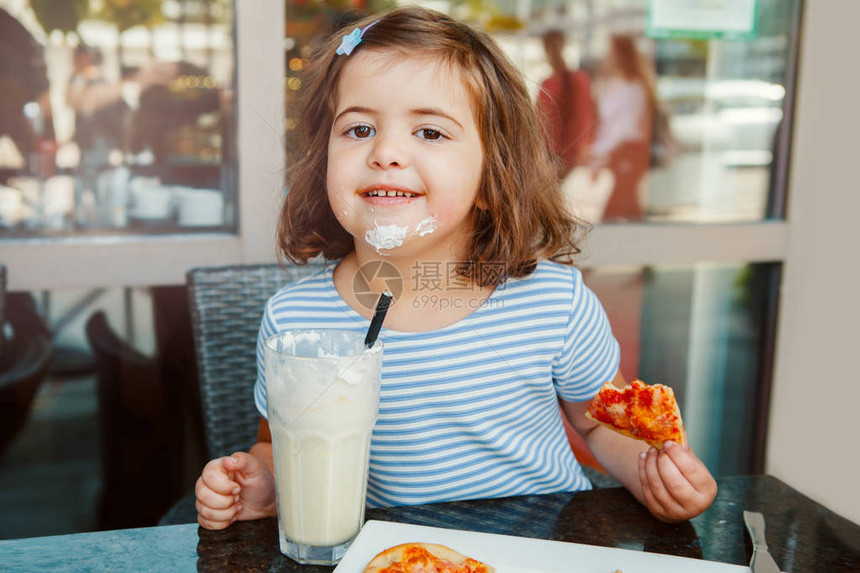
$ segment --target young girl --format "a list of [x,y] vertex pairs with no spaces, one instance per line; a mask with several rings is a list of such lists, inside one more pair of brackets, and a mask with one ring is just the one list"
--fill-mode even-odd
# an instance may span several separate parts
[[[280,217],[279,244],[287,258],[298,264],[320,254],[335,262],[321,273],[283,289],[268,302],[260,331],[255,399],[260,413],[266,417],[266,386],[260,343],[273,333],[292,328],[338,328],[365,332],[373,310],[361,290],[379,293],[394,281],[402,290],[389,311],[381,337],[385,345],[379,418],[373,432],[367,501],[370,507],[589,489],[591,485],[571,452],[561,421],[565,414],[609,473],[625,485],[657,518],[668,521],[689,519],[707,508],[716,494],[716,484],[703,463],[688,449],[673,443],[660,452],[587,420],[587,403],[606,379],[625,386],[618,372],[619,352],[602,308],[570,263],[579,226],[565,211],[535,109],[519,73],[487,35],[436,12],[405,7],[357,23],[358,31],[339,35],[321,48],[304,83],[304,133],[307,151],[290,173],[290,189]],[[236,521],[276,515],[271,438],[263,418],[257,444],[250,450],[208,462],[196,485],[198,520],[203,527],[219,530]]]

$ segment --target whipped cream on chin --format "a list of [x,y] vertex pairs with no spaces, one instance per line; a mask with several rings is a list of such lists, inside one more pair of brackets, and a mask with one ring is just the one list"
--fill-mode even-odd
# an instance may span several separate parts
[[395,224],[389,224],[381,225],[378,221],[374,220],[374,226],[365,232],[365,241],[376,250],[379,255],[387,255],[381,250],[389,250],[401,246],[408,235],[422,237],[435,231],[435,225],[436,221],[435,217],[429,216],[417,223],[410,234],[408,225],[402,226]]
[[379,225],[378,222],[374,222],[374,227],[366,231],[365,235],[365,239],[368,244],[375,248],[378,254],[385,255],[380,251],[383,249],[392,249],[401,246],[408,233],[408,226],[399,226],[395,224],[383,225]]

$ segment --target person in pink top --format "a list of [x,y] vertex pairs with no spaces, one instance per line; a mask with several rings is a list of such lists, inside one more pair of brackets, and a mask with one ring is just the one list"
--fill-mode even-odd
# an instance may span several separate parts
[[640,195],[640,185],[649,168],[651,156],[652,118],[656,99],[653,76],[636,48],[634,37],[618,35],[611,38],[609,51],[602,63],[596,84],[599,118],[599,123],[594,144],[591,148],[593,168],[608,168],[614,175],[614,187],[603,213],[602,221],[638,221],[644,217],[645,211]]

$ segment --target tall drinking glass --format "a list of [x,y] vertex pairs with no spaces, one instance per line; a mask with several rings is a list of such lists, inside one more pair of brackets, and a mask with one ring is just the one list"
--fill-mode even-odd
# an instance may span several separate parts
[[381,376],[382,342],[377,342],[371,350],[364,347],[364,334],[335,330],[297,330],[276,334],[265,341],[265,363],[268,420],[272,436],[281,552],[300,563],[335,564],[341,559],[363,524],[371,432],[377,417]]

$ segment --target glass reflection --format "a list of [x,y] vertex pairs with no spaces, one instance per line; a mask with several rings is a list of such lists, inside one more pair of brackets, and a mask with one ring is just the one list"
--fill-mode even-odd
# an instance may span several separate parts
[[20,238],[234,231],[236,177],[233,96],[233,5],[229,0],[150,0],[131,3],[117,0],[31,1],[0,0],[0,86],[4,95],[0,108],[0,239]]
[[673,388],[679,401],[691,445],[714,475],[742,475],[762,471],[766,414],[761,410],[768,389],[778,284],[781,270],[778,264],[702,264],[691,266],[670,266],[590,269],[584,272],[585,281],[603,303],[622,352],[620,370],[627,380],[637,377],[649,383],[663,383]]
[[[562,56],[569,70],[588,73],[592,83],[591,95],[599,115],[593,127],[585,125],[569,138],[578,142],[594,139],[588,163],[570,170],[563,182],[572,208],[591,222],[740,222],[782,217],[782,189],[777,188],[779,157],[785,154],[780,136],[791,77],[791,64],[796,44],[796,0],[765,0],[758,3],[758,31],[749,37],[731,39],[717,34],[710,38],[682,30],[670,37],[648,37],[648,2],[641,0],[583,2],[555,2],[534,4],[521,34],[506,37],[510,51],[519,56],[524,73],[534,81],[537,102],[546,97],[545,78],[558,68],[551,53],[537,51],[535,35],[562,34],[566,42]],[[565,98],[556,96],[556,102],[563,110]]]

